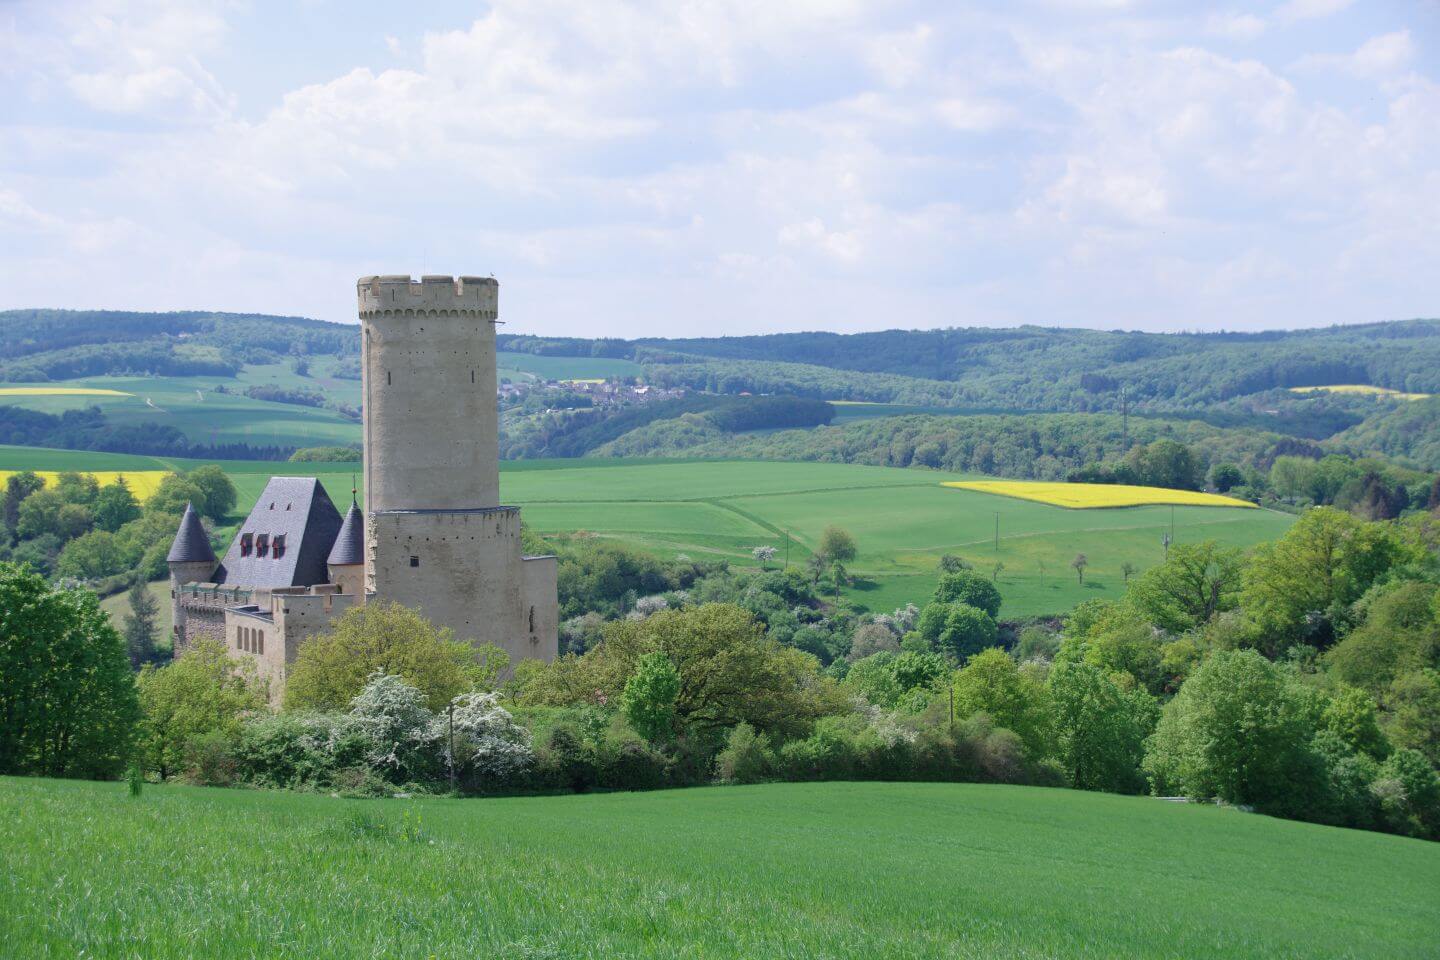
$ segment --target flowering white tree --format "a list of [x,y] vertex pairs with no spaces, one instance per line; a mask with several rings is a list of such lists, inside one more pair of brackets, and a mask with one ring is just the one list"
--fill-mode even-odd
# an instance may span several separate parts
[[426,706],[424,694],[398,676],[376,671],[351,704],[350,715],[354,718],[368,742],[366,761],[378,770],[397,778],[416,773],[424,766],[427,757],[433,757],[437,738],[433,730],[434,716]]
[[[453,760],[456,771],[483,782],[502,782],[524,771],[533,761],[529,731],[514,722],[512,715],[499,705],[499,693],[470,693],[456,698],[452,704],[453,716],[436,716],[432,722],[432,734],[441,741],[447,761]],[[452,729],[455,757],[449,757]]]
[[669,607],[669,603],[664,596],[654,595],[639,598],[635,603],[634,609],[626,617],[631,620],[642,620]]
[[752,557],[761,565],[762,569],[766,568],[769,563],[775,556],[777,551],[775,547],[767,545],[756,546],[752,550]]

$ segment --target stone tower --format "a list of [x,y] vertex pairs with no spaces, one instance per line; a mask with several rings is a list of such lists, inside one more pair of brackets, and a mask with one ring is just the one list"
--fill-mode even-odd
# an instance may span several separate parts
[[218,562],[199,516],[191,504],[187,504],[175,537],[166,558],[170,577],[172,609],[172,631],[174,638],[174,653],[178,656],[182,651],[188,639],[186,608],[181,598],[181,588],[186,584],[212,581]]
[[557,648],[556,567],[554,557],[522,558],[519,509],[499,504],[495,328],[498,310],[498,285],[494,278],[427,276],[417,283],[406,276],[375,276],[357,281],[358,309],[362,327],[365,521],[365,592],[415,608],[438,625],[452,627],[457,639],[497,643],[513,657],[553,659]]

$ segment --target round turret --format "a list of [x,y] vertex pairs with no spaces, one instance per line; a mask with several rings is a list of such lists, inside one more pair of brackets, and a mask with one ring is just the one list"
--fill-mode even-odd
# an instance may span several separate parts
[[362,324],[366,509],[370,511],[475,509],[498,505],[498,414],[496,388],[495,325],[498,309],[498,285],[494,278],[427,276],[417,283],[406,276],[363,277],[357,284],[358,313]]

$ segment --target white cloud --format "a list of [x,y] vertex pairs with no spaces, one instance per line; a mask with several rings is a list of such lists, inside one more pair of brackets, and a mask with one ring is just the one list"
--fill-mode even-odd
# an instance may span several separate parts
[[1276,18],[1282,22],[1291,23],[1298,21],[1328,18],[1350,7],[1355,0],[1289,0],[1276,11]]
[[1205,32],[1210,35],[1228,39],[1248,42],[1258,39],[1266,30],[1266,20],[1253,14],[1219,13],[1209,15],[1205,22]]
[[1371,38],[1350,54],[1337,55],[1314,54],[1301,58],[1296,65],[1299,69],[1337,70],[1357,76],[1372,79],[1380,79],[1392,76],[1408,68],[1413,60],[1415,47],[1408,30],[1401,30]]
[[[699,332],[1043,321],[1118,326],[1234,326],[1361,320],[1422,312],[1433,296],[1424,281],[1440,240],[1420,212],[1440,206],[1440,100],[1403,21],[1328,46],[1352,54],[1306,65],[1376,78],[1361,106],[1333,97],[1324,73],[1285,70],[1294,57],[1270,13],[1243,8],[1159,16],[1143,5],[1054,3],[1035,9],[744,0],[648,5],[606,0],[578,7],[562,0],[497,0],[476,20],[419,34],[398,14],[346,48],[335,69],[297,71],[298,79],[242,115],[219,81],[266,43],[279,6],[101,2],[23,28],[5,69],[37,104],[48,94],[85,105],[52,125],[50,108],[0,125],[0,251],[20,279],[8,305],[53,303],[87,248],[113,306],[260,309],[347,319],[349,280],[371,272],[495,272],[504,282],[511,330],[668,334],[687,321]],[[1338,29],[1313,1],[1283,14],[1315,20],[1307,32]]]

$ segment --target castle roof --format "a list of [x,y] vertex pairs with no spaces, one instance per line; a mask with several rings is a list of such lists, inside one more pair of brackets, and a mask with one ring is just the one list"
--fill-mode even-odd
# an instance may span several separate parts
[[166,559],[171,563],[207,562],[213,563],[217,560],[199,516],[191,504],[187,504],[175,537]]
[[346,514],[327,561],[330,566],[355,565],[364,564],[364,518],[354,499]]
[[326,559],[342,526],[342,518],[319,481],[311,477],[272,477],[226,553],[215,581],[233,586],[258,587],[308,586],[329,582]]

